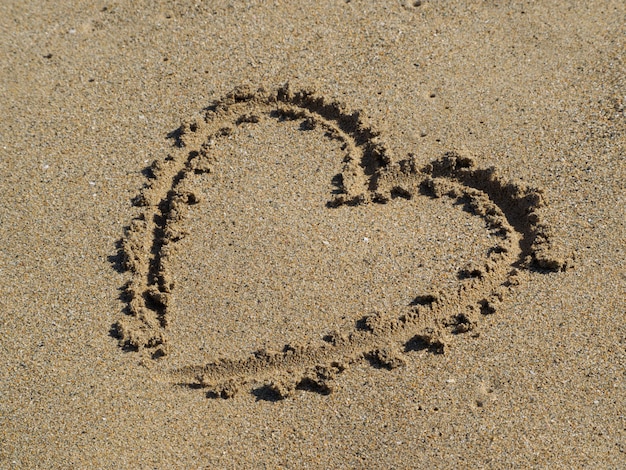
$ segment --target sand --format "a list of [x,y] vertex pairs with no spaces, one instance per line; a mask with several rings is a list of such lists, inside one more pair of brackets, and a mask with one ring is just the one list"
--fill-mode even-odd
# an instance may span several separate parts
[[626,69],[624,64],[626,8],[623,2],[314,2],[121,2],[2,2],[1,12],[0,227],[0,468],[622,468],[626,463]]

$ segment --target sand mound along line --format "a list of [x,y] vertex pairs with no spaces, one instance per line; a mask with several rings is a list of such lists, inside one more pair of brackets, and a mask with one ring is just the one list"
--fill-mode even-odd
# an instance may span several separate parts
[[172,135],[176,142],[170,155],[153,163],[147,172],[149,179],[134,203],[143,210],[127,229],[121,243],[124,267],[131,277],[124,289],[129,311],[113,326],[120,345],[126,349],[147,351],[153,358],[163,360],[169,352],[168,331],[173,309],[171,261],[180,242],[186,235],[181,226],[191,205],[203,204],[197,194],[183,189],[183,181],[199,174],[210,174],[218,156],[212,152],[212,143],[232,134],[238,126],[255,124],[266,118],[301,121],[301,126],[322,128],[328,137],[339,142],[345,156],[341,173],[336,180],[338,188],[326,203],[327,210],[375,204],[383,205],[423,197],[439,200],[450,199],[463,211],[481,219],[493,242],[483,261],[463,267],[457,272],[458,283],[454,289],[421,293],[403,308],[387,312],[365,313],[354,320],[354,328],[348,332],[328,332],[321,343],[288,344],[278,351],[260,350],[243,359],[221,358],[207,364],[191,365],[171,371],[172,382],[206,389],[207,396],[230,398],[244,385],[254,386],[268,397],[284,398],[297,387],[330,394],[334,376],[356,361],[366,360],[377,366],[391,369],[403,364],[403,353],[420,348],[443,353],[446,334],[470,332],[481,315],[494,313],[505,295],[519,283],[519,269],[532,269],[545,272],[566,270],[569,262],[555,254],[560,251],[546,222],[545,202],[540,190],[501,180],[493,168],[477,169],[471,159],[451,151],[420,169],[413,154],[402,160],[394,159],[362,112],[353,112],[308,90],[294,91],[287,85],[276,90],[238,88],[208,109],[202,118],[184,124]]

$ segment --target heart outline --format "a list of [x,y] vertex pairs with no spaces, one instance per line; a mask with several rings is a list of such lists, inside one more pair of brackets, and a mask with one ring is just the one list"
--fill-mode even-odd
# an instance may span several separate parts
[[168,354],[167,330],[173,285],[167,266],[177,243],[184,235],[179,226],[188,206],[200,202],[195,194],[176,188],[187,174],[211,172],[210,141],[229,135],[236,126],[259,121],[260,114],[287,119],[301,119],[313,126],[322,126],[331,137],[340,140],[346,154],[339,193],[328,203],[329,207],[375,203],[386,204],[396,199],[426,195],[434,198],[449,197],[463,204],[467,210],[482,218],[498,242],[490,251],[484,264],[466,267],[459,272],[459,287],[453,291],[429,293],[421,296],[400,312],[369,315],[360,319],[350,334],[330,333],[321,345],[286,345],[282,351],[258,351],[243,360],[223,359],[204,365],[181,368],[171,372],[172,382],[206,388],[208,396],[228,398],[234,395],[242,384],[261,381],[265,395],[282,399],[298,387],[330,394],[332,378],[351,363],[363,359],[391,369],[403,361],[390,344],[402,338],[407,351],[414,344],[421,344],[441,353],[445,345],[441,332],[450,331],[461,333],[472,329],[478,313],[493,313],[504,296],[517,282],[518,269],[534,269],[542,271],[563,271],[572,264],[558,255],[554,237],[545,219],[545,201],[540,190],[500,179],[494,168],[476,169],[472,160],[452,151],[420,169],[413,154],[400,161],[394,158],[362,111],[350,111],[340,103],[328,101],[311,90],[292,91],[288,84],[272,91],[240,86],[209,108],[202,118],[185,123],[170,136],[176,141],[173,151],[163,160],[156,160],[148,170],[149,180],[134,203],[143,209],[126,230],[120,248],[125,270],[132,275],[123,289],[128,306],[128,315],[116,322],[112,330],[123,348],[139,350],[147,349],[155,359]]

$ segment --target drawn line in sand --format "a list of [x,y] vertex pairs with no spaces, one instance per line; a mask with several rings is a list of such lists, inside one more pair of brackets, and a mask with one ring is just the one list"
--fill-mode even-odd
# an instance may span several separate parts
[[493,168],[477,169],[471,159],[450,151],[421,169],[411,153],[403,160],[394,159],[362,112],[349,111],[340,103],[328,101],[311,90],[293,91],[286,85],[273,91],[238,88],[210,108],[202,118],[183,124],[175,134],[176,144],[171,154],[151,164],[148,181],[135,202],[143,211],[129,226],[121,243],[124,266],[131,276],[124,288],[129,312],[114,325],[115,334],[123,348],[149,351],[153,358],[165,357],[170,349],[167,333],[172,314],[172,288],[171,261],[178,243],[185,235],[181,226],[190,206],[201,202],[199,196],[182,188],[182,182],[196,174],[210,173],[217,157],[211,152],[214,142],[229,135],[239,126],[255,124],[266,117],[302,121],[302,126],[322,128],[328,137],[340,142],[345,155],[341,177],[336,179],[338,188],[327,203],[328,210],[342,206],[358,206],[372,204],[396,204],[408,199],[422,197],[451,199],[462,209],[483,220],[493,242],[483,262],[466,266],[457,272],[458,283],[454,289],[417,295],[409,305],[393,311],[379,312],[356,318],[351,332],[329,332],[320,344],[288,344],[280,351],[261,350],[243,359],[223,358],[207,364],[193,365],[171,371],[171,382],[205,389],[209,397],[230,398],[245,385],[255,389],[255,393],[275,399],[285,398],[296,389],[306,389],[325,394],[332,392],[332,378],[354,362],[365,360],[378,367],[392,369],[402,364],[404,354],[421,348],[442,354],[447,333],[463,333],[473,330],[480,315],[493,314],[508,291],[519,283],[518,270],[564,271],[570,263],[557,254],[560,250],[546,221],[545,201],[540,190],[502,180]]

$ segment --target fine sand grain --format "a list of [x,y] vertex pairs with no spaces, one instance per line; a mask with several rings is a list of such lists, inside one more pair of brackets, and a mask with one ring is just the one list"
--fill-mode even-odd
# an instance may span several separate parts
[[3,2],[0,6],[1,41],[0,259],[0,468],[623,468],[626,464],[626,73],[626,7],[623,2],[315,2],[121,2]]

